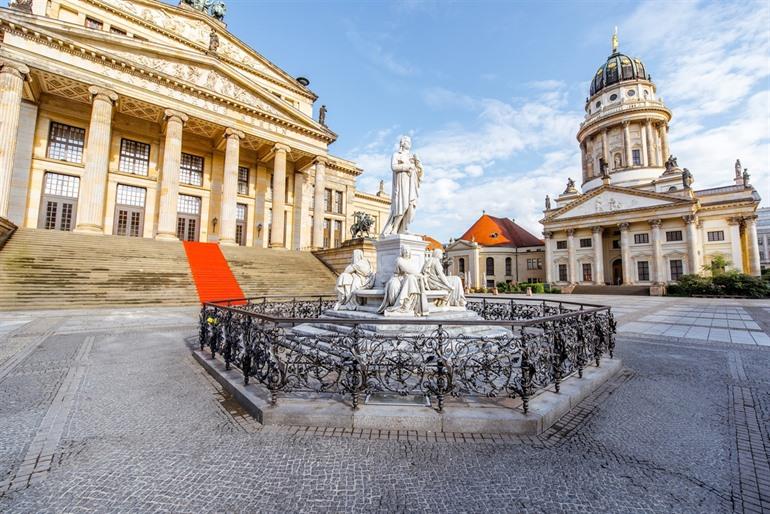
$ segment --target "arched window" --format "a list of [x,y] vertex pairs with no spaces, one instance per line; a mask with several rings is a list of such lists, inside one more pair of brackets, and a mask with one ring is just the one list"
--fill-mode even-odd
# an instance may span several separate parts
[[492,257],[488,257],[487,259],[486,257],[486,275],[493,275],[495,274],[494,267],[494,260]]
[[465,273],[465,260],[464,258],[460,258],[458,264],[459,269],[459,273]]
[[505,260],[505,272],[506,276],[512,276],[512,260],[509,256]]

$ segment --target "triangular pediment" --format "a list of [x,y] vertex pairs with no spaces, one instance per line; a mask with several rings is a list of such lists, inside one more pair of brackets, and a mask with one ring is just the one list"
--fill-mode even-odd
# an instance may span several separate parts
[[474,243],[464,240],[460,239],[453,242],[447,245],[447,251],[458,250],[463,250],[470,249],[474,248]]
[[64,42],[99,54],[136,68],[142,68],[170,78],[177,82],[197,88],[261,111],[275,118],[282,119],[313,131],[333,135],[330,131],[305,114],[283,101],[239,69],[205,53],[187,49],[183,51],[172,46],[139,41],[129,37],[117,37],[105,32],[73,27],[69,24],[39,17],[40,23],[29,24],[43,36],[53,36]]
[[554,221],[587,216],[611,215],[617,212],[631,211],[650,208],[663,207],[692,203],[690,200],[666,194],[638,190],[613,186],[602,186],[596,190],[584,195],[556,211],[546,218],[550,221]]

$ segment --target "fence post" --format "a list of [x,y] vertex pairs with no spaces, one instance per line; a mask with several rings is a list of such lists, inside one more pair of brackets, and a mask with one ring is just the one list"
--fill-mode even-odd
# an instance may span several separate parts
[[440,323],[438,326],[437,337],[436,357],[437,361],[437,373],[436,394],[439,413],[443,412],[444,398],[444,393],[448,386],[448,382],[446,376],[446,372],[443,361],[443,352],[444,338],[443,327]]
[[528,412],[530,392],[531,372],[529,358],[529,353],[526,342],[526,339],[523,326],[520,331],[522,338],[522,342],[521,349],[522,353],[521,364],[521,380],[522,388],[521,386],[522,405],[524,413],[527,414]]

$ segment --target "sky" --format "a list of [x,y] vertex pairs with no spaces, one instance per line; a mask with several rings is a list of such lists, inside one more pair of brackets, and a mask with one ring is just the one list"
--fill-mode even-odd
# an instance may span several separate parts
[[353,160],[365,171],[358,181],[358,189],[374,193],[382,179],[390,191],[390,157],[401,134],[409,134],[426,170],[412,232],[428,234],[444,242],[460,236],[485,211],[494,216],[509,217],[540,237],[545,194],[555,197],[564,190],[568,176],[581,183],[579,147],[576,138],[591,77],[611,52],[611,33],[617,25],[621,52],[643,59],[662,99],[673,113],[669,134],[671,153],[694,174],[696,189],[732,184],[735,159],[740,157],[761,197],[770,199],[770,2],[634,1],[533,1],[529,2],[397,0],[389,1],[292,1],[226,0],[228,29],[291,75],[309,77],[311,89],[320,97],[315,106],[327,105],[327,124],[338,136],[329,153]]

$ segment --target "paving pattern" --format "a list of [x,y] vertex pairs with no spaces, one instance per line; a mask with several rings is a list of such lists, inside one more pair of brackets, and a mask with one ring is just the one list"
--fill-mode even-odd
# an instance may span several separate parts
[[770,512],[770,348],[761,342],[770,324],[770,302],[594,297],[568,298],[612,304],[619,321],[618,353],[627,367],[540,437],[402,432],[345,431],[303,427],[263,427],[247,415],[191,358],[197,312],[180,308],[32,313],[0,313],[0,512],[256,511],[261,512],[309,511],[680,512]]

